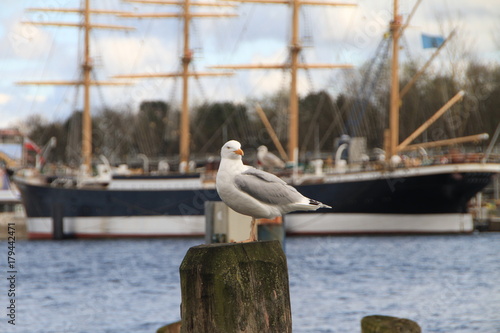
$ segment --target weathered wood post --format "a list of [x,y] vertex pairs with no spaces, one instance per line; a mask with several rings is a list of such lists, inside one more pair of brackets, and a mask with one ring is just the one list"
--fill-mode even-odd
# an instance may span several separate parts
[[409,319],[378,315],[373,315],[371,316],[367,316],[362,319],[361,322],[362,333],[421,333],[421,329],[419,325],[415,322]]
[[283,333],[292,332],[288,277],[286,258],[279,241],[261,242],[200,245],[189,249],[180,267],[181,289],[182,298],[181,311],[182,324],[181,329],[182,333],[277,332]]

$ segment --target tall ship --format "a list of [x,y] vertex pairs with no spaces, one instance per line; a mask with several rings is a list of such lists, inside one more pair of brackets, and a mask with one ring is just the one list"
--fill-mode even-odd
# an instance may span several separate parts
[[[500,164],[490,155],[491,149],[483,154],[449,154],[438,157],[427,156],[418,163],[406,163],[404,153],[412,150],[423,151],[430,148],[486,139],[484,134],[453,139],[415,144],[412,142],[437,119],[463,97],[463,92],[459,92],[404,141],[399,139],[399,113],[402,99],[399,84],[399,40],[407,25],[398,11],[398,0],[394,1],[393,14],[388,33],[392,42],[390,109],[388,129],[383,133],[386,140],[375,161],[368,159],[363,138],[343,138],[339,140],[334,162],[329,165],[318,158],[314,173],[299,172],[299,166],[297,71],[304,69],[350,68],[350,65],[306,64],[300,61],[301,44],[298,35],[299,8],[304,5],[329,5],[322,2],[295,0],[290,2],[292,15],[290,55],[287,63],[276,65],[225,65],[212,68],[232,70],[261,68],[287,70],[290,74],[290,88],[288,134],[288,153],[281,149],[289,167],[283,178],[306,196],[314,198],[334,208],[317,212],[288,214],[285,218],[285,227],[289,234],[387,233],[452,233],[471,232],[473,228],[472,216],[468,212],[468,202],[489,183],[494,175],[500,172]],[[178,73],[157,74],[158,77],[182,77],[183,99],[180,121],[180,143],[179,172],[166,175],[115,175],[107,162],[97,165],[98,175],[90,175],[92,165],[89,87],[94,83],[90,78],[92,63],[88,51],[89,45],[86,37],[82,80],[76,83],[84,87],[84,114],[82,142],[82,168],[76,177],[30,176],[28,172],[20,173],[14,178],[20,191],[27,215],[28,233],[31,238],[49,238],[53,236],[55,221],[62,223],[64,234],[76,237],[147,237],[201,235],[205,232],[204,203],[220,200],[216,192],[213,174],[215,167],[207,167],[202,173],[185,173],[189,163],[189,144],[190,140],[188,94],[190,77],[230,75],[234,72],[191,72],[189,66],[192,60],[192,52],[189,47],[189,19],[195,15],[188,10],[195,3],[186,0],[179,15],[184,21],[184,49],[182,57],[182,71]],[[84,18],[82,26],[86,35],[92,27],[88,17],[92,11],[87,0],[84,9],[79,11]],[[243,0],[243,2],[283,4],[279,1]],[[145,75],[131,74],[119,78],[137,78]],[[127,18],[138,14],[120,14]],[[150,17],[162,17],[158,12]]]

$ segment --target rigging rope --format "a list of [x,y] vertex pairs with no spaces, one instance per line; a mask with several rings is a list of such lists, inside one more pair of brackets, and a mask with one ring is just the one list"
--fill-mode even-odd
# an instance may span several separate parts
[[303,19],[302,32],[302,36],[300,43],[301,43],[303,47],[312,47],[314,43],[314,34],[312,31],[313,29],[309,19],[310,15],[308,10],[306,9],[308,8],[301,7],[300,10],[301,15]]
[[304,152],[307,151],[307,146],[311,137],[315,132],[314,128],[317,123],[318,118],[326,99],[325,94],[327,93],[321,93],[319,102],[316,106],[313,116],[310,121],[309,126],[302,144],[300,151]]
[[[311,72],[308,67],[305,70],[306,76],[310,86],[310,91],[315,91],[312,77]],[[302,63],[307,63],[306,58],[305,60],[305,55],[304,53],[300,53],[300,58]]]
[[[146,22],[146,27],[143,34],[140,39],[139,46],[136,50],[135,56],[133,59],[132,64],[130,69],[130,73],[134,73],[139,65],[139,60],[141,56],[142,52],[145,48],[144,47],[147,36],[149,35],[152,28],[153,23],[153,19],[149,18]],[[129,86],[123,86],[124,96],[129,96],[129,100],[133,103],[134,94],[131,92],[136,88],[133,84]],[[129,36],[132,34],[128,31],[125,33]]]
[[346,103],[343,104],[341,109],[339,109],[337,103],[333,103],[334,108],[333,106],[332,112],[334,112],[335,116],[334,120],[330,125],[323,135],[322,139],[320,141],[319,145],[320,149],[323,147],[326,142],[327,139],[331,134],[335,127],[337,126],[339,127],[338,132],[342,134],[347,132],[345,127],[345,123],[342,120],[343,116],[349,108],[348,105],[350,104],[346,102]]
[[382,72],[385,66],[387,57],[390,50],[390,40],[384,37],[380,42],[375,52],[375,55],[366,71],[363,75],[361,84],[356,95],[357,102],[353,105],[351,114],[348,119],[348,131],[351,136],[357,136],[364,132],[367,132],[369,125],[372,121],[376,121],[378,119],[372,119],[368,121],[365,116],[371,97],[376,89],[376,85],[381,77]]
[[248,32],[248,28],[250,23],[250,21],[254,13],[256,7],[255,5],[251,5],[247,15],[240,32],[229,55],[230,58],[233,58],[238,48],[238,43],[242,40],[244,35]]

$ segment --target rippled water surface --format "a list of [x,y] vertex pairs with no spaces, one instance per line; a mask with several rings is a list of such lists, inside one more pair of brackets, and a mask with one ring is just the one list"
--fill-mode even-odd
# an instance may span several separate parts
[[[424,332],[482,332],[487,333],[500,332],[500,233],[483,233],[474,235],[363,237],[310,237],[288,238],[286,243],[289,271],[294,332],[360,332],[360,321],[363,316],[375,314],[391,315],[413,319],[421,325]],[[201,243],[201,238],[189,239],[122,240],[26,241],[16,243],[16,327],[7,324],[6,309],[0,317],[0,332],[155,332],[158,327],[179,319],[180,290],[178,268],[188,248]],[[7,242],[0,242],[0,308],[7,308]]]

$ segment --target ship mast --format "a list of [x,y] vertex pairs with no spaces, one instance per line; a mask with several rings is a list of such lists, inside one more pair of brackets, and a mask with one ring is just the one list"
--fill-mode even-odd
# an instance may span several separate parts
[[464,91],[460,91],[446,103],[431,117],[405,139],[400,144],[399,139],[399,112],[402,102],[402,98],[439,52],[443,48],[447,41],[453,37],[454,33],[453,31],[436,51],[425,65],[417,73],[404,88],[400,92],[399,81],[399,40],[404,30],[408,27],[409,23],[421,1],[417,1],[405,24],[403,24],[402,15],[398,14],[399,6],[398,0],[394,0],[393,5],[393,19],[390,24],[390,30],[393,42],[391,68],[391,87],[389,117],[389,128],[385,133],[385,139],[386,161],[390,162],[391,157],[405,150],[415,149],[419,147],[435,147],[467,142],[475,142],[488,139],[488,137],[485,133],[464,137],[412,145],[409,144],[414,140],[455,104],[461,100],[465,94]]
[[89,0],[85,0],[84,23],[84,62],[82,67],[83,71],[84,102],[84,109],[82,117],[82,161],[84,165],[86,165],[87,170],[90,171],[92,148],[92,130],[90,110],[90,77],[92,69],[92,65],[90,55],[90,29]]
[[181,58],[182,68],[182,72],[178,73],[133,74],[115,76],[115,78],[170,78],[181,77],[183,90],[182,93],[182,105],[180,121],[180,147],[179,145],[180,158],[179,171],[182,173],[186,172],[190,153],[190,133],[189,100],[189,77],[222,76],[232,75],[234,73],[226,72],[195,72],[188,70],[192,61],[193,53],[190,47],[190,23],[192,18],[209,17],[235,17],[235,14],[199,13],[191,13],[191,6],[222,6],[231,7],[233,6],[211,2],[191,2],[190,0],[172,1],[150,0],[126,0],[124,1],[135,3],[165,5],[178,5],[183,7],[182,13],[160,13],[124,14],[119,16],[130,18],[179,18],[183,19],[183,53]]
[[290,50],[290,62],[285,64],[257,65],[229,65],[211,66],[211,68],[228,69],[288,69],[291,75],[290,84],[289,115],[288,152],[288,160],[295,166],[298,161],[298,138],[299,134],[298,125],[299,120],[298,109],[297,77],[298,69],[322,69],[345,68],[352,68],[352,65],[344,64],[305,64],[299,62],[299,57],[302,47],[299,38],[299,10],[302,5],[339,6],[352,7],[357,5],[353,4],[302,0],[225,0],[228,1],[234,1],[244,3],[275,4],[282,4],[291,5],[292,9],[292,19],[291,26],[292,32]]
[[68,85],[83,86],[84,92],[82,124],[82,147],[81,151],[82,165],[86,168],[85,172],[90,172],[92,159],[92,130],[90,104],[91,97],[90,90],[90,86],[101,85],[116,85],[131,84],[124,82],[102,81],[91,81],[91,73],[93,68],[92,59],[90,55],[90,31],[93,29],[131,30],[135,28],[124,26],[95,24],[91,24],[90,19],[90,14],[109,14],[114,15],[123,14],[126,12],[114,11],[92,10],[90,6],[90,0],[85,0],[83,9],[68,9],[46,8],[29,8],[28,11],[38,11],[68,13],[78,13],[82,15],[83,19],[83,23],[46,22],[37,22],[31,21],[22,23],[37,25],[67,27],[75,27],[84,29],[84,57],[82,67],[82,79],[74,81],[27,81],[17,82],[17,84],[24,85]]
[[400,105],[399,86],[399,40],[401,33],[402,21],[402,17],[398,12],[398,6],[399,8],[398,0],[394,0],[393,5],[393,19],[390,25],[390,29],[393,41],[392,50],[391,75],[391,92],[390,99],[389,122],[389,133],[387,136],[388,142],[387,146],[386,159],[388,160],[397,153],[396,147],[398,146],[399,136],[399,109]]
[[299,18],[300,2],[296,0],[292,1],[292,39],[290,49],[290,76],[291,74],[290,83],[289,117],[288,150],[288,156],[293,165],[298,164],[298,138],[299,132],[298,125],[299,119],[297,85],[297,71],[299,55],[302,48],[299,41]]

